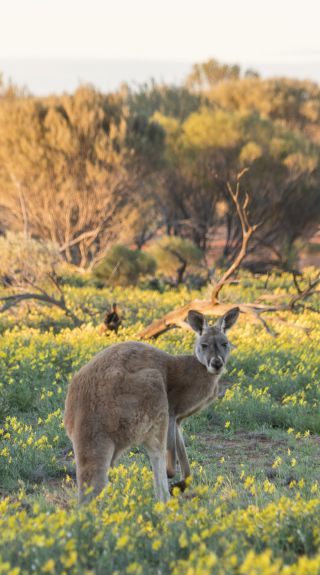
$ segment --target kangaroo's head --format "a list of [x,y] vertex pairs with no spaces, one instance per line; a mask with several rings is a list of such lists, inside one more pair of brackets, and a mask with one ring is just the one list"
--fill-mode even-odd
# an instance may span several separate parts
[[240,311],[237,306],[229,311],[216,322],[213,326],[209,326],[205,316],[198,312],[193,310],[189,311],[188,316],[188,322],[197,335],[195,347],[195,354],[200,363],[206,367],[209,373],[216,375],[221,374],[227,362],[231,349],[231,345],[227,338],[226,333],[233,325],[237,321]]

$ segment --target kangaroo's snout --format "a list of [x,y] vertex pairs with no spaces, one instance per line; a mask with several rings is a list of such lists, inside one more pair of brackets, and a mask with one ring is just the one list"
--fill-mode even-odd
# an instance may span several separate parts
[[212,359],[211,359],[210,363],[210,367],[214,368],[217,372],[218,371],[222,368],[224,364],[223,360],[219,357],[217,357]]

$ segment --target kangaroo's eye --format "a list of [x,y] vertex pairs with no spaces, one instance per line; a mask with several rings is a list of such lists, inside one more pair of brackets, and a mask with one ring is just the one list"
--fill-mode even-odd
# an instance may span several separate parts
[[223,344],[222,342],[222,347],[224,348],[228,348],[228,343],[224,342]]
[[203,349],[208,348],[208,344],[204,343],[202,343],[201,346]]

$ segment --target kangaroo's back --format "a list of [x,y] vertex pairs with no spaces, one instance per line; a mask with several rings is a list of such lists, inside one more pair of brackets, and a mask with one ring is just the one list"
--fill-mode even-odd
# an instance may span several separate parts
[[76,415],[79,418],[79,412],[85,412],[88,416],[90,412],[97,414],[101,411],[102,406],[106,408],[112,418],[112,407],[117,397],[129,394],[135,399],[134,395],[136,392],[144,405],[145,401],[145,390],[141,389],[141,373],[147,369],[157,371],[165,386],[167,381],[168,361],[170,355],[150,345],[140,342],[129,341],[113,345],[103,350],[97,354],[75,374],[68,387],[65,409],[64,422],[68,436],[72,439]]

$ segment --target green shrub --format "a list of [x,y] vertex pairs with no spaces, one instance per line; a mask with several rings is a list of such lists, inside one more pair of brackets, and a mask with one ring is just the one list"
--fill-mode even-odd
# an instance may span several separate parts
[[161,239],[153,243],[149,249],[149,253],[155,258],[159,272],[170,280],[174,285],[178,285],[184,282],[187,270],[199,269],[203,258],[202,252],[194,243],[187,239],[176,236],[163,236]]
[[141,276],[145,276],[154,273],[156,269],[156,263],[154,259],[151,255],[145,253],[140,250],[132,250],[123,245],[113,245],[104,258],[94,269],[94,276],[98,279],[103,281],[109,285],[132,285],[136,284]]

